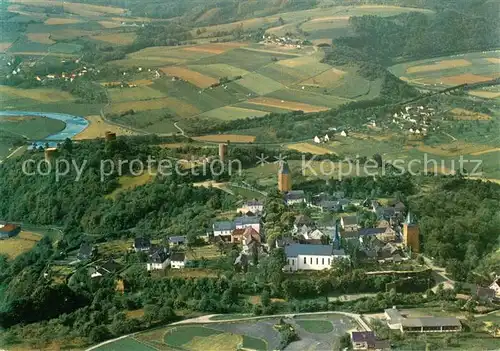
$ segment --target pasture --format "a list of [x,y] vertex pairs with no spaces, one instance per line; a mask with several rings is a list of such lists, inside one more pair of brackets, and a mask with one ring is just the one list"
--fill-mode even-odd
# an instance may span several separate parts
[[291,144],[287,145],[287,148],[290,149],[298,151],[304,153],[309,153],[317,155],[331,154],[334,153],[332,150],[316,145],[315,145],[308,143],[294,143],[296,144]]
[[66,126],[64,122],[54,119],[44,117],[32,116],[15,116],[11,117],[0,117],[0,130],[15,135],[24,137],[32,140],[43,139],[53,134],[55,134],[63,130]]
[[[491,80],[500,77],[500,73],[498,69],[498,63],[500,51],[491,51],[489,52],[476,52],[470,53],[410,62],[395,65],[390,68],[390,71],[397,76],[413,84],[430,88],[452,86],[468,83],[476,83]],[[487,99],[489,94],[486,94]]]
[[251,117],[260,117],[268,114],[268,112],[251,109],[237,107],[231,106],[225,106],[220,108],[219,108],[202,113],[199,117],[204,117],[216,119],[226,120],[239,119]]
[[42,239],[42,235],[33,232],[21,231],[21,233],[14,237],[6,239],[0,241],[0,254],[5,254],[11,259],[15,258],[21,254],[30,250],[34,247],[36,243]]
[[329,109],[328,107],[322,106],[309,105],[309,104],[291,101],[280,100],[275,98],[267,97],[261,97],[249,100],[248,103],[258,105],[268,106],[272,107],[276,107],[287,110],[294,111],[302,111],[307,113],[314,112],[324,111]]
[[0,86],[0,101],[5,105],[9,103],[9,100],[28,99],[46,103],[63,101],[74,100],[71,94],[59,90],[47,88],[24,89],[5,86]]
[[132,32],[128,33],[124,32],[125,33],[105,33],[91,36],[92,39],[104,42],[111,44],[122,45],[127,45],[132,44],[135,40],[136,38],[136,34]]
[[[130,190],[136,187],[144,185],[152,181],[154,177],[153,175],[149,174],[147,168],[143,173],[137,176],[127,175],[121,176],[118,180],[119,186],[110,194],[106,196],[106,198],[114,200],[120,193],[125,191]],[[128,170],[128,166],[125,166],[126,168]]]

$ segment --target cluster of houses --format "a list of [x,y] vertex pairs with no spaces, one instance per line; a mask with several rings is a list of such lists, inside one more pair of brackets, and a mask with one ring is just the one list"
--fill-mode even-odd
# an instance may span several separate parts
[[304,44],[304,40],[299,38],[293,38],[289,36],[277,37],[279,36],[273,35],[263,35],[263,43],[266,44],[272,44],[281,46],[292,47],[299,49],[301,49]]
[[[313,138],[313,142],[317,144],[326,143],[327,143],[334,137],[332,136],[331,138],[329,134],[325,134],[325,136],[316,136]],[[344,137],[348,137],[349,133],[348,130],[344,129],[342,129],[339,133],[340,136]],[[335,129],[334,129],[335,131],[337,130]]]
[[407,130],[410,135],[426,135],[432,121],[432,117],[435,115],[435,111],[432,107],[418,106],[406,106],[403,110],[394,113],[392,122],[398,125],[401,129],[405,128],[405,125],[412,125]]

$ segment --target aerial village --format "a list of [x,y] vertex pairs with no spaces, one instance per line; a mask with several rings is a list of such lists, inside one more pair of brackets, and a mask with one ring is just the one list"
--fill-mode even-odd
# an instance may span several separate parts
[[[126,284],[119,274],[127,268],[128,260],[123,260],[123,256],[136,255],[150,275],[159,277],[184,272],[189,276],[190,270],[203,271],[209,262],[203,255],[209,253],[211,248],[218,251],[217,255],[221,255],[225,247],[237,249],[239,253],[232,263],[236,269],[244,271],[275,249],[282,249],[287,260],[282,270],[286,274],[300,274],[313,271],[327,271],[351,262],[355,258],[351,256],[349,248],[353,243],[362,253],[362,261],[373,269],[369,275],[401,270],[412,270],[425,264],[420,255],[420,230],[418,221],[404,203],[397,199],[348,199],[343,192],[309,194],[302,190],[292,188],[292,174],[287,163],[282,161],[277,175],[278,189],[284,205],[296,213],[291,231],[281,235],[271,243],[265,235],[265,201],[255,199],[242,202],[233,212],[232,219],[216,220],[192,243],[187,236],[169,236],[161,239],[140,235],[128,241],[126,245],[117,249],[94,243],[83,242],[74,256],[63,260],[68,266],[83,265],[87,267],[89,279],[97,280],[107,277],[116,277],[116,290],[122,293],[126,292]],[[438,333],[462,331],[462,323],[455,317],[413,316],[395,306],[385,311],[381,319],[392,330],[398,330],[402,333]],[[500,277],[496,277],[489,286],[472,286],[470,295],[464,295],[463,299],[473,299],[489,303],[498,303],[500,299]],[[386,349],[376,337],[373,331],[352,331],[351,342],[355,350]],[[0,239],[7,239],[20,234],[21,225],[6,223],[0,225]],[[376,218],[376,226],[364,227],[355,212],[360,209]],[[219,144],[219,158],[224,159],[228,150],[227,144]],[[44,277],[50,280],[54,272],[48,267]],[[332,214],[331,221],[317,220],[326,214]],[[106,140],[116,139],[115,133],[106,133]],[[51,158],[51,150],[45,150],[46,157]]]

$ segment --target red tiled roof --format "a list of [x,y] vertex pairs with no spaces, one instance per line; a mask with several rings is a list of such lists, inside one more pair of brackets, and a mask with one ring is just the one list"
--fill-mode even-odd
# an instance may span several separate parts
[[4,226],[0,228],[0,232],[10,232],[15,230],[19,227],[17,225],[11,224],[8,224],[4,225]]

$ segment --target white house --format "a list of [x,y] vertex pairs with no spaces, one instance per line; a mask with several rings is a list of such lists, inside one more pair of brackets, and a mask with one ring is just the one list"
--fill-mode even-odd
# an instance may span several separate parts
[[262,201],[254,200],[253,200],[245,202],[242,206],[243,207],[238,208],[237,212],[244,213],[251,212],[255,214],[261,213],[263,210],[264,204]]
[[159,247],[159,248],[150,254],[148,261],[146,265],[148,271],[157,270],[162,270],[168,267],[170,263],[170,259],[169,257],[168,250],[164,247]]
[[341,136],[346,137],[348,136],[348,132],[346,130],[342,130],[340,134]]
[[220,236],[230,236],[232,233],[235,228],[236,230],[234,223],[230,221],[219,221],[214,223],[212,227],[213,231],[213,234],[215,237]]
[[185,254],[183,253],[173,253],[170,258],[170,265],[172,269],[181,269],[185,267],[186,259]]
[[495,293],[496,297],[500,297],[500,277],[497,276],[495,279],[495,280],[489,287],[489,289],[491,289],[495,291]]
[[321,144],[321,141],[319,137],[317,136],[315,136],[313,140],[314,142],[319,144],[320,142]]
[[288,205],[290,205],[302,203],[306,202],[305,194],[303,190],[293,190],[288,192],[284,195],[285,203]]
[[327,142],[331,141],[330,140],[330,138],[328,134],[327,133],[324,137],[324,141]]
[[289,271],[291,272],[301,270],[320,270],[329,269],[335,259],[349,259],[349,256],[345,254],[344,250],[333,250],[332,245],[319,245],[297,244],[293,244],[285,246],[285,250],[287,261],[287,265],[284,267],[284,271]]
[[359,228],[357,216],[342,216],[340,222],[341,226],[343,230],[350,232],[353,232],[358,230]]

